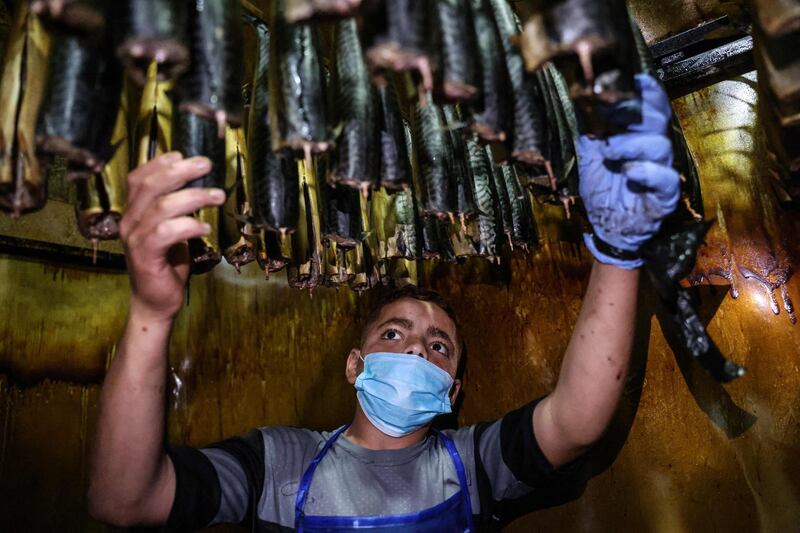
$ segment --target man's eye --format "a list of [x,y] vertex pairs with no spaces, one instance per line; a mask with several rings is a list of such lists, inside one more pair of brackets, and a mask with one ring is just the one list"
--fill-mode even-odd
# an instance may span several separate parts
[[447,346],[442,343],[438,342],[434,342],[431,346],[433,350],[448,356],[449,351],[447,347]]
[[393,340],[399,339],[400,336],[398,331],[394,330],[388,330],[382,335],[382,339]]

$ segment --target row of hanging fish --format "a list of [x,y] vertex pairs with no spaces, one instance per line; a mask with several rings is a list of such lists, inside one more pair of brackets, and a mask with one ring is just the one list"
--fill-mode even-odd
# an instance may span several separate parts
[[[609,48],[591,36],[593,31],[632,45],[630,21],[622,3],[623,28],[610,10],[596,10],[591,2],[568,1],[572,10],[546,14],[551,22],[579,14],[592,25],[579,36],[562,35],[560,51],[573,50],[583,73],[581,89],[549,62],[532,73],[517,15],[506,0],[439,0],[435,2],[274,2],[266,24],[251,19],[258,47],[245,110],[244,102],[242,14],[237,2],[118,1],[20,2],[4,75],[19,83],[2,84],[21,100],[30,99],[28,123],[6,120],[21,141],[4,144],[20,162],[35,165],[43,153],[65,165],[68,177],[78,181],[86,205],[101,205],[104,213],[94,229],[84,220],[80,227],[90,238],[115,237],[110,221],[120,217],[123,181],[118,175],[170,148],[188,155],[206,155],[216,162],[211,173],[191,186],[225,186],[231,199],[226,207],[196,214],[224,232],[191,244],[198,271],[209,269],[226,253],[238,266],[260,255],[249,250],[263,230],[284,264],[289,260],[287,237],[303,229],[315,246],[293,246],[318,265],[328,255],[319,242],[343,251],[359,250],[363,261],[376,265],[386,257],[451,259],[472,254],[497,259],[504,245],[526,249],[538,243],[531,196],[564,203],[568,213],[578,191],[576,140],[581,109],[571,101],[631,99],[633,68],[594,59]],[[18,213],[37,208],[43,200],[44,172],[6,165],[10,194],[3,193],[4,205]],[[17,48],[30,55],[35,38],[53,42],[53,53],[40,52],[36,79],[25,83],[35,61],[22,57]],[[117,112],[121,104],[136,105],[136,121],[126,136]],[[321,23],[292,22],[348,15],[357,9],[360,18],[347,17]],[[41,79],[50,80],[36,92],[29,90]],[[586,120],[599,134],[609,129]],[[124,88],[122,66],[130,73]],[[303,8],[311,15],[295,17]]]

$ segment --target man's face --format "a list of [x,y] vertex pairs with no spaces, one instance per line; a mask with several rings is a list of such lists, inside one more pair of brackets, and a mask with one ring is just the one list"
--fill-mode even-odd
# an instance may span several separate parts
[[[409,298],[403,298],[383,307],[378,317],[364,333],[361,350],[352,350],[348,359],[347,372],[348,381],[352,384],[357,376],[364,368],[359,356],[379,352],[401,353],[418,355],[446,371],[455,379],[460,357],[456,327],[452,319],[438,305]],[[460,385],[457,379],[451,394],[453,401]]]

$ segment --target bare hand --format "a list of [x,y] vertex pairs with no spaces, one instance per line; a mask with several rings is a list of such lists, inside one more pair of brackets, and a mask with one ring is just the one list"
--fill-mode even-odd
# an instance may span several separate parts
[[208,173],[212,164],[206,157],[183,158],[180,153],[172,152],[158,157],[128,174],[128,207],[120,225],[120,235],[125,250],[132,291],[131,310],[157,320],[171,320],[181,308],[190,269],[190,258],[187,241],[210,233],[210,228],[190,215],[202,208],[221,205],[225,200],[224,190],[209,188],[181,188],[187,183]]

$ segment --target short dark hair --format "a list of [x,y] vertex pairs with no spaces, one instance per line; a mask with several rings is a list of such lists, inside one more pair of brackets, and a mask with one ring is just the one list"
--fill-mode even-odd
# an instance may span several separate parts
[[457,340],[459,357],[456,376],[462,378],[466,364],[466,346],[460,331],[454,310],[438,292],[409,284],[392,290],[382,295],[368,314],[362,330],[362,345],[367,331],[377,320],[385,307],[399,300],[407,298],[431,303],[441,308],[453,322],[456,327]]

